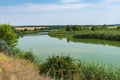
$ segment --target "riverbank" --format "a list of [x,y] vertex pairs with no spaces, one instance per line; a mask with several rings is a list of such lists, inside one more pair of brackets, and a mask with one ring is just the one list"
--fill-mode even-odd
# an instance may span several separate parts
[[116,41],[120,41],[120,30],[110,30],[102,31],[104,30],[101,30],[97,31],[93,31],[81,32],[77,34],[74,35],[75,38],[80,38],[93,39],[98,39],[107,40]]
[[120,41],[120,30],[99,30],[93,31],[87,30],[83,30],[81,31],[58,31],[50,32],[49,35],[53,36],[64,35],[68,36],[67,35],[69,36],[70,34],[73,38],[82,39],[98,39],[105,40],[116,41]]
[[[3,80],[7,78],[7,80],[13,79],[17,80],[19,79],[32,80],[30,79],[39,80],[50,80],[50,78],[45,76],[48,76],[52,77],[52,79],[56,80],[60,79],[65,80],[112,80],[110,79],[116,80],[120,80],[120,69],[119,67],[117,68],[111,65],[107,65],[99,63],[87,63],[83,61],[76,59],[78,60],[71,58],[73,57],[67,56],[61,56],[53,55],[48,57],[45,61],[41,61],[36,57],[32,51],[28,51],[26,52],[19,49],[14,49],[13,52],[14,52],[11,56],[7,56],[3,54],[0,57],[0,75],[2,79]],[[44,76],[40,76],[42,75],[46,75]],[[4,66],[5,65],[7,66]],[[8,72],[5,72],[6,71]],[[29,76],[30,75],[32,76]]]

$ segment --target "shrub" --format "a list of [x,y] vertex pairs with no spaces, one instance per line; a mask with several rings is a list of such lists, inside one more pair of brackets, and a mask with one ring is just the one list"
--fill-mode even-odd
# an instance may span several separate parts
[[90,29],[93,31],[100,30],[101,28],[102,27],[95,26]]
[[0,41],[0,52],[3,52],[8,55],[9,54],[11,53],[11,49],[10,48],[5,41],[1,40]]
[[49,57],[45,62],[41,64],[39,70],[40,70],[40,74],[45,74],[49,76],[54,77],[56,79],[62,79],[67,80],[65,79],[70,79],[75,71],[75,64],[73,63],[74,61],[71,57],[67,56],[51,56],[53,57]]
[[16,35],[15,30],[11,25],[5,24],[0,24],[0,39],[6,41],[6,42],[10,47],[14,47],[16,45],[17,41],[17,33]]

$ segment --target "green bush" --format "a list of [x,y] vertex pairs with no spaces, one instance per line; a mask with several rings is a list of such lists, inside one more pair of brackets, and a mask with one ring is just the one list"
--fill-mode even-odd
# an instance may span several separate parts
[[70,79],[72,77],[73,73],[73,71],[74,73],[76,69],[75,68],[75,64],[73,63],[74,61],[71,57],[67,56],[51,56],[53,57],[49,57],[45,62],[41,64],[39,68],[40,72],[40,74],[45,74],[49,76],[54,77],[56,79],[65,79],[63,80]]
[[6,42],[10,47],[14,47],[16,45],[17,41],[17,35],[14,28],[10,25],[6,24],[0,24],[0,39],[6,41]]

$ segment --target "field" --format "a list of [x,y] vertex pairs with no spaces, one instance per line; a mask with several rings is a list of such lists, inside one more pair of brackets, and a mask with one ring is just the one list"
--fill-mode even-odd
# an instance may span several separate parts
[[29,32],[29,30],[42,29],[47,27],[16,27],[15,29],[21,31],[21,30],[25,31],[23,30],[28,30]]

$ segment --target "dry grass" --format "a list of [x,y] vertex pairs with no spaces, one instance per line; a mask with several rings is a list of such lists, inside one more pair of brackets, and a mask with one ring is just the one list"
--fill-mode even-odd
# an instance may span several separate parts
[[40,76],[36,70],[34,68],[33,64],[25,60],[16,59],[8,57],[2,54],[0,54],[0,80],[53,80],[47,77],[41,76]]

